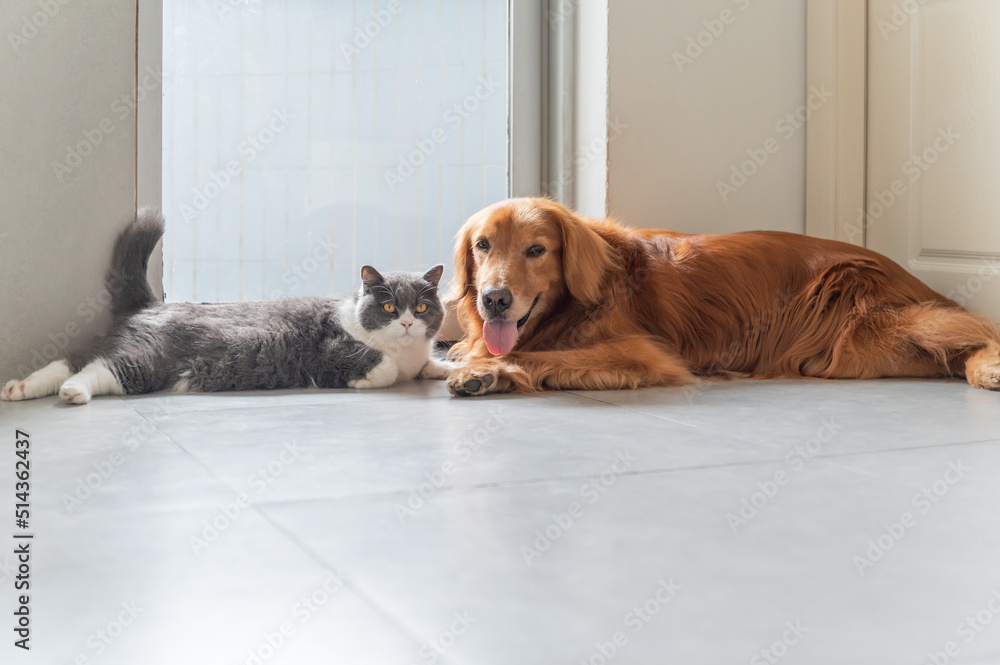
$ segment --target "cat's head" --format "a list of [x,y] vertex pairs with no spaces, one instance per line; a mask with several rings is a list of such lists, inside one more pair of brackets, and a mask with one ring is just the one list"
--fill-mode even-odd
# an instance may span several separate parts
[[443,323],[445,311],[436,291],[445,266],[438,265],[424,273],[390,272],[383,275],[374,268],[366,265],[361,269],[362,285],[357,298],[356,312],[359,324],[370,334],[384,342],[395,343],[403,347],[434,338]]

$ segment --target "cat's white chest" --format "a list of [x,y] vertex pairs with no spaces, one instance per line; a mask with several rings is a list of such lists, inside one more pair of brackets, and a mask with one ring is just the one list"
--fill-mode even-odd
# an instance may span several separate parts
[[415,343],[411,346],[399,349],[398,355],[393,353],[392,355],[399,368],[399,381],[414,379],[428,361],[430,357],[431,341]]
[[[394,334],[389,334],[387,329],[365,330],[360,324],[353,309],[353,302],[347,301],[341,307],[341,323],[346,331],[355,339],[380,352],[393,361],[398,369],[397,381],[413,380],[429,361],[433,341],[425,337],[426,328],[423,323],[416,324],[407,309],[401,316],[411,321],[413,337],[409,338],[410,344],[403,344],[400,332],[403,328],[397,328]],[[396,326],[398,322],[394,321],[389,325]]]

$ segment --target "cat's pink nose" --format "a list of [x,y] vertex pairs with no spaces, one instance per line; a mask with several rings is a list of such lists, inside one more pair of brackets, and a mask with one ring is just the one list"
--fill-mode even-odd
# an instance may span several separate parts
[[413,323],[411,322],[401,322],[401,323],[408,332]]

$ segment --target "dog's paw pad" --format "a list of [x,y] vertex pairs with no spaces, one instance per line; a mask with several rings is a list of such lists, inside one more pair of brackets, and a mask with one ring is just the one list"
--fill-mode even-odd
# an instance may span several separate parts
[[484,395],[490,392],[495,392],[498,384],[498,379],[494,370],[475,371],[468,368],[462,368],[452,373],[447,380],[447,386],[450,392],[454,395],[463,397]]
[[997,391],[1000,390],[1000,359],[991,359],[979,362],[971,367],[967,367],[967,379],[970,384],[977,388]]
[[992,374],[980,373],[970,378],[970,384],[977,388],[997,391],[1000,390],[1000,371]]

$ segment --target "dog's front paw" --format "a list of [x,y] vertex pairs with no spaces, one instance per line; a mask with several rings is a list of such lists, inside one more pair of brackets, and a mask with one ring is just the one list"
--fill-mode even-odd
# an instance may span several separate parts
[[996,391],[1000,389],[1000,357],[994,356],[987,351],[982,351],[971,356],[966,365],[966,376],[969,384],[977,388]]
[[480,396],[490,393],[510,391],[510,382],[504,378],[501,368],[497,365],[491,364],[483,365],[471,365],[460,367],[450,374],[447,379],[447,387],[453,395],[466,397],[471,396]]

